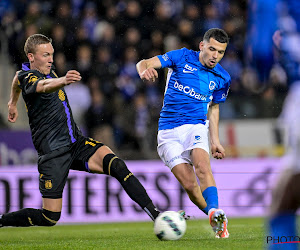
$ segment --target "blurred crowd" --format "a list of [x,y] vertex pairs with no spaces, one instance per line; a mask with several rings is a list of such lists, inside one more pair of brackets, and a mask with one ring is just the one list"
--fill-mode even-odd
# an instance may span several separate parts
[[251,7],[247,0],[106,0],[99,1],[71,0],[32,1],[26,0],[1,0],[0,7],[1,30],[8,42],[9,62],[19,69],[22,62],[27,61],[23,48],[26,38],[35,33],[42,33],[52,38],[55,51],[54,64],[58,75],[62,76],[70,69],[77,69],[82,74],[82,83],[70,85],[66,88],[75,119],[86,135],[102,141],[115,150],[121,149],[130,152],[138,152],[134,158],[152,158],[156,147],[156,136],[159,113],[162,104],[166,71],[159,70],[160,78],[154,83],[141,81],[134,66],[139,60],[184,47],[196,50],[206,30],[215,27],[223,28],[230,36],[230,43],[221,64],[232,76],[232,84],[228,100],[220,106],[220,119],[267,118],[277,117],[280,112],[283,99],[286,93],[286,76],[280,65],[272,62],[271,74],[267,77],[257,75],[251,61],[251,34],[253,27],[251,23]]

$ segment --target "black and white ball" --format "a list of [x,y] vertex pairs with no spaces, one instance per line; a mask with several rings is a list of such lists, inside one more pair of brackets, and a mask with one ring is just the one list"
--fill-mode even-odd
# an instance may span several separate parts
[[178,212],[172,211],[166,211],[162,213],[156,218],[156,219],[154,223],[154,232],[157,237],[161,240],[177,240],[181,238],[185,233],[186,229],[186,222],[182,215],[181,216]]

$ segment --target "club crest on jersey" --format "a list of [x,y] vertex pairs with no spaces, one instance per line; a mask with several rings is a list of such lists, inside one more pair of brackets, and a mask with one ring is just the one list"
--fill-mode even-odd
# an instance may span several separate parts
[[210,81],[209,85],[209,89],[212,90],[215,88],[216,84],[214,81]]
[[61,90],[59,90],[58,94],[59,98],[61,101],[65,101],[65,95],[63,91]]
[[50,180],[45,180],[45,188],[48,189],[52,189],[53,185],[52,186],[52,181]]

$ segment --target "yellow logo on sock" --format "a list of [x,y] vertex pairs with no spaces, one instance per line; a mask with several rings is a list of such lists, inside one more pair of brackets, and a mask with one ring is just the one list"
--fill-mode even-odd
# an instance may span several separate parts
[[131,174],[130,172],[124,179],[124,181],[128,181],[126,180],[131,176],[133,176],[132,172]]

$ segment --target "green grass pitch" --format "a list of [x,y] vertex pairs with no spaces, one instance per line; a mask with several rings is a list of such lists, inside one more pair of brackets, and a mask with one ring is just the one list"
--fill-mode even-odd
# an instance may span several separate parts
[[187,230],[185,235],[179,241],[161,241],[157,239],[153,232],[153,222],[124,223],[96,224],[72,225],[57,225],[51,228],[43,227],[17,228],[0,228],[0,249],[41,249],[45,250],[50,249],[135,249],[205,249],[209,250],[216,249],[262,249],[265,241],[266,242],[264,220],[263,218],[235,218],[229,220],[228,229],[231,236],[227,239],[215,239],[212,231],[207,220],[193,220],[187,221]]

